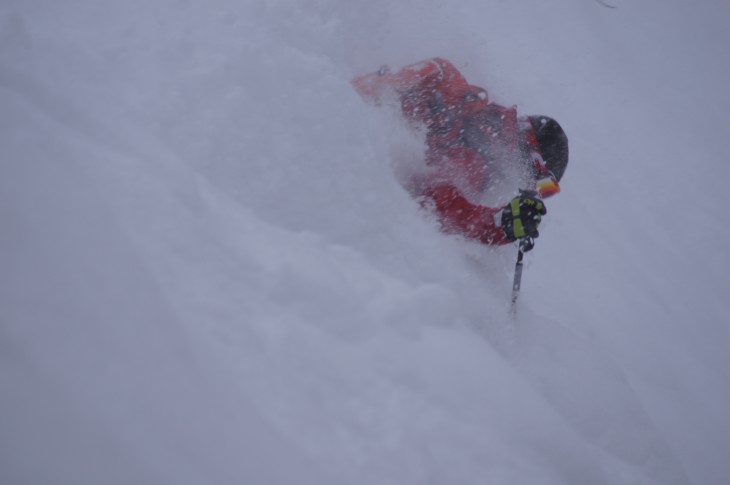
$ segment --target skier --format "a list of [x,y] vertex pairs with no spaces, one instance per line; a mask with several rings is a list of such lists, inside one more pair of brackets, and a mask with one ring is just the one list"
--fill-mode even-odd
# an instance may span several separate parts
[[[444,232],[457,234],[489,244],[502,245],[521,239],[521,249],[526,251],[532,248],[542,216],[547,213],[542,199],[560,192],[559,184],[568,163],[567,137],[558,123],[548,116],[517,116],[516,107],[505,107],[489,101],[487,90],[468,83],[462,74],[449,62],[438,57],[407,66],[394,73],[385,65],[379,71],[354,78],[353,85],[361,96],[378,104],[394,100],[407,120],[425,131],[427,174],[415,174],[409,188],[422,204],[435,210]],[[506,188],[514,195],[518,188],[524,188],[508,204],[498,207],[486,206],[482,201]]]

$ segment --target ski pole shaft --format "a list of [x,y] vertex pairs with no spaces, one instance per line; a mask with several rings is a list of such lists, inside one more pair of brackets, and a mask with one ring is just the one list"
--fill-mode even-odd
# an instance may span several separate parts
[[522,271],[523,267],[523,251],[521,246],[518,251],[517,262],[516,260],[515,268],[512,291],[511,306],[510,312],[513,317],[516,315],[516,306],[519,293],[521,285]]

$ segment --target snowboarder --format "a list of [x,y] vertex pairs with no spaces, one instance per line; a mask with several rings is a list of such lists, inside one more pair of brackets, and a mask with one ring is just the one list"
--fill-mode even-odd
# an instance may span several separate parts
[[[538,226],[546,210],[542,199],[561,191],[558,183],[564,174],[568,160],[567,137],[558,123],[548,116],[517,116],[516,107],[505,107],[489,101],[487,90],[468,83],[462,74],[449,62],[439,57],[407,66],[394,73],[384,65],[376,72],[355,78],[352,83],[360,95],[379,104],[394,100],[407,120],[425,131],[427,174],[415,174],[409,188],[426,206],[435,210],[444,232],[459,234],[486,244],[507,244],[520,238],[526,251],[532,247],[532,239],[538,236]],[[506,189],[514,196],[518,188],[524,189],[506,205],[491,208],[482,201]]]

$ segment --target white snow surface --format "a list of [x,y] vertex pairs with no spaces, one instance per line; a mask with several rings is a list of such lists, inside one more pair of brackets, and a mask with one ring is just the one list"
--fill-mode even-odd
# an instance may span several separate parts
[[[245,484],[258,485],[589,484],[724,485],[730,483],[730,217],[723,198],[730,176],[728,152],[730,9],[725,0],[614,0],[612,10],[590,0],[347,0],[1,0],[0,5],[0,480],[1,484]],[[401,187],[398,174],[423,154],[423,143],[394,113],[368,105],[351,89],[350,78],[387,64],[396,67],[437,55],[446,57],[501,104],[517,104],[520,114],[547,113],[560,121],[571,139],[571,160],[559,195],[550,199],[537,247],[527,255],[517,319],[507,318],[516,247],[489,248],[443,234]]]

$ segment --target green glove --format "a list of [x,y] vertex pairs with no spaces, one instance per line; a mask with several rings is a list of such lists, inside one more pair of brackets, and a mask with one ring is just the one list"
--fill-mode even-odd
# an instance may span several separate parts
[[538,227],[541,221],[542,216],[546,214],[546,209],[543,201],[537,198],[533,192],[522,191],[520,195],[516,197],[507,205],[503,208],[502,215],[501,224],[507,238],[511,241],[524,238],[535,238],[539,236]]

